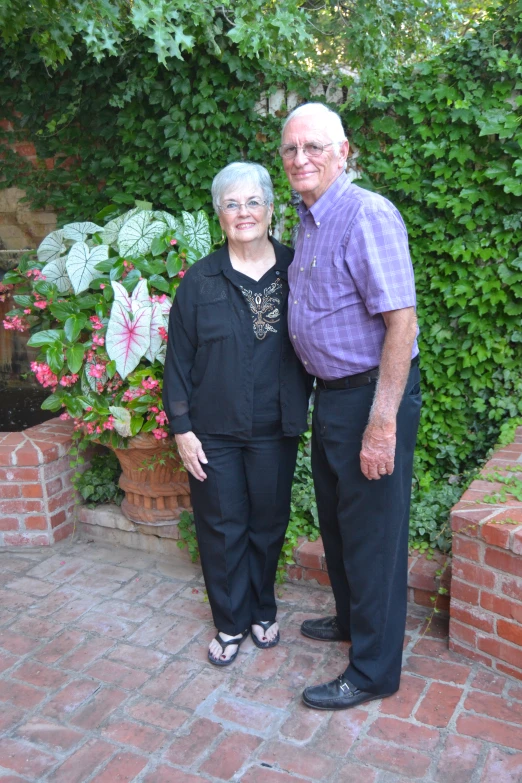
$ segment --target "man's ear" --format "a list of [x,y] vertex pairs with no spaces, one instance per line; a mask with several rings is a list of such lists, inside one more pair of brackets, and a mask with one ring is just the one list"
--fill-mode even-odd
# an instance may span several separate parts
[[349,152],[349,144],[348,140],[344,140],[339,147],[339,158],[340,168],[344,168]]

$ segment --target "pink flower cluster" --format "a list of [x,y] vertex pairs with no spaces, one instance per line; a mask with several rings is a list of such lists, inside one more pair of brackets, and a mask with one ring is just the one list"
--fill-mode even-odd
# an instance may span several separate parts
[[168,335],[167,330],[163,327],[158,327],[158,332],[161,337],[164,341],[167,341],[168,337]]
[[157,440],[160,440],[168,437],[168,433],[164,430],[157,428],[152,430],[152,433]]
[[89,374],[90,376],[97,379],[101,379],[105,373],[105,364],[101,363],[97,363],[89,368]]
[[151,301],[160,303],[160,304],[164,302],[168,298],[166,294],[162,294],[160,295],[154,295],[150,297]]
[[123,381],[119,375],[116,372],[111,380],[109,380],[106,386],[106,392],[115,392],[123,385]]
[[39,269],[29,269],[25,274],[28,279],[32,279],[34,282],[42,280],[45,280],[46,278],[41,272]]
[[13,285],[5,284],[0,283],[0,302],[5,302],[9,294],[14,287]]
[[148,379],[143,379],[141,384],[144,389],[147,390],[151,391],[152,390],[156,390],[159,386],[159,381],[156,380],[149,377]]
[[104,346],[104,342],[105,342],[104,338],[97,334],[94,334],[92,340],[93,345],[96,346]]
[[141,396],[145,393],[141,388],[133,387],[135,388],[131,388],[124,392],[122,399],[123,401],[128,402]]
[[94,330],[100,330],[104,327],[99,317],[95,315],[94,315],[89,318],[89,319],[91,323],[93,331]]
[[129,261],[123,260],[124,271],[122,275],[122,279],[125,279],[130,272],[131,271],[135,268],[133,264]]
[[35,361],[31,363],[31,369],[35,374],[38,382],[45,388],[50,388],[54,391],[58,384],[58,377],[51,370],[49,366],[45,363],[40,363]]
[[46,308],[48,306],[48,302],[44,299],[36,299],[33,304],[33,306],[37,308],[42,310]]
[[65,387],[69,387],[73,385],[78,381],[79,377],[77,374],[72,374],[68,376],[66,375],[61,378],[59,382],[61,386]]
[[110,415],[107,421],[104,422],[103,427],[104,430],[112,430],[114,429],[114,425],[115,419],[112,415]]
[[156,421],[158,424],[163,426],[168,424],[168,419],[165,412],[164,411],[160,411],[155,417]]
[[71,417],[67,412],[63,412],[65,413],[60,414],[59,419],[63,420],[65,421],[70,419]]
[[3,326],[5,330],[12,330],[20,332],[24,332],[29,328],[29,324],[21,316],[15,315],[7,315],[3,321]]

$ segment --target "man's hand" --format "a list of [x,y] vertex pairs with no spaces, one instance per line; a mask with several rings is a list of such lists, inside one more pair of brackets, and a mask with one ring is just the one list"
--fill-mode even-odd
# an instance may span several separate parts
[[190,432],[174,435],[180,456],[185,467],[197,480],[204,481],[207,477],[200,464],[202,463],[207,465],[208,461],[203,450],[201,442],[193,432],[189,431]]
[[395,429],[387,429],[375,427],[369,424],[364,432],[360,457],[361,471],[367,479],[376,480],[380,478],[384,475],[392,475],[394,468],[394,463],[396,440]]
[[363,436],[360,457],[361,471],[367,479],[374,480],[393,473],[396,443],[396,423],[397,415],[411,366],[411,354],[416,332],[416,317],[414,307],[381,313],[386,327],[386,332],[380,364],[379,376],[369,420]]

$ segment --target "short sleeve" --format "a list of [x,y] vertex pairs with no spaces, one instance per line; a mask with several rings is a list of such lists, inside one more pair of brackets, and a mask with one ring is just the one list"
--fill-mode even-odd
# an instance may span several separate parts
[[363,302],[372,316],[384,312],[416,306],[414,275],[409,251],[407,231],[399,211],[389,203],[378,207],[362,207],[355,219],[346,248],[346,261]]

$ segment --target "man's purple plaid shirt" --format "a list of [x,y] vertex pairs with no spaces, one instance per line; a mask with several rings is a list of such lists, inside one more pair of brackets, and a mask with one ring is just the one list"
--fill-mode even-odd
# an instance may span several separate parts
[[[308,210],[302,202],[298,209],[301,221],[294,259],[289,269],[289,329],[295,351],[309,373],[325,380],[330,380],[362,372],[379,365],[385,333],[385,324],[380,313],[416,305],[414,278],[408,246],[407,231],[399,212],[387,199],[350,183],[346,175],[342,174]],[[412,352],[412,358],[419,353],[416,340]]]

